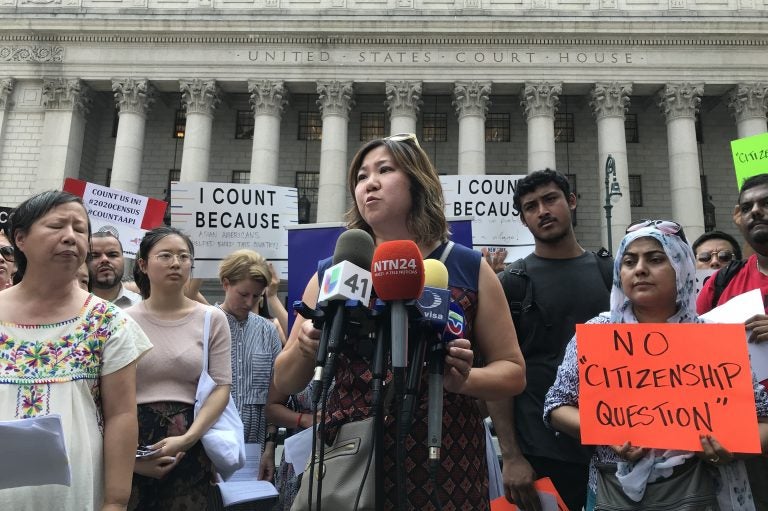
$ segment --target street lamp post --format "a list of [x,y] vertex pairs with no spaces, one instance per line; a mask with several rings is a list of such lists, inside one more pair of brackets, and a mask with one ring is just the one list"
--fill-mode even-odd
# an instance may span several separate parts
[[612,236],[611,213],[613,207],[612,200],[614,197],[618,199],[623,196],[616,176],[616,168],[614,158],[609,154],[606,161],[605,170],[605,202],[604,207],[606,215],[607,227],[607,243],[609,252],[612,252]]

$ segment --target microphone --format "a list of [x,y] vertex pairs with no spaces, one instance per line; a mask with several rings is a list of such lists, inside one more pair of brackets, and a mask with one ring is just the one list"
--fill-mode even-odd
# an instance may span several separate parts
[[[323,277],[318,298],[318,307],[323,309],[325,319],[316,358],[316,365],[313,381],[319,382],[324,379],[329,383],[335,367],[335,359],[344,334],[347,308],[351,300],[353,306],[360,302],[367,306],[371,296],[371,273],[365,268],[370,268],[374,250],[373,238],[366,232],[359,229],[351,229],[342,233],[337,241],[333,257],[334,265],[325,271]],[[313,392],[313,400],[316,405],[319,398],[321,385],[315,385]]]
[[442,442],[443,396],[443,380],[445,360],[445,344],[455,339],[464,337],[465,316],[462,307],[454,302],[450,302],[445,328],[438,342],[434,343],[430,352],[429,371],[428,418],[427,444],[428,448],[428,459],[433,463],[438,463],[440,459],[440,450]]
[[372,280],[374,289],[378,298],[389,303],[391,320],[392,364],[393,369],[404,369],[407,365],[408,346],[407,342],[408,320],[405,302],[418,299],[424,289],[424,267],[422,257],[417,245],[411,240],[399,240],[381,243],[376,249],[373,255],[372,270]]
[[[408,369],[407,385],[400,418],[402,427],[406,429],[410,428],[416,404],[417,395],[421,381],[425,352],[434,349],[433,345],[440,343],[442,335],[446,325],[450,301],[450,292],[446,289],[448,284],[448,272],[443,263],[434,259],[427,259],[423,261],[424,268],[425,286],[421,295],[416,302],[416,308],[418,312],[418,328],[411,331],[418,333],[416,347],[412,351],[411,365]],[[442,399],[442,393],[438,396]]]

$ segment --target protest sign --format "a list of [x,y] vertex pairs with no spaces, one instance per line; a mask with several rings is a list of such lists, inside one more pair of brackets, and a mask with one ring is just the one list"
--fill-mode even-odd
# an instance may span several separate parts
[[0,230],[4,233],[8,231],[9,225],[9,216],[13,208],[7,207],[0,207]]
[[288,279],[288,242],[286,226],[298,224],[296,188],[267,185],[200,182],[172,182],[171,187],[171,224],[190,235],[195,248],[195,263],[194,276],[198,278],[218,278],[218,267],[222,259],[238,249],[250,249],[258,252],[273,264],[281,279]]
[[146,231],[163,224],[167,203],[163,201],[71,178],[66,178],[64,184],[63,190],[82,197],[85,206],[90,220],[92,232],[107,231],[115,233],[121,242],[125,258],[135,258],[139,245]]
[[732,154],[737,181],[737,187],[740,190],[744,181],[750,177],[768,172],[768,133],[760,134],[731,141]]
[[463,217],[472,217],[472,245],[477,251],[487,247],[492,250],[503,248],[508,251],[507,262],[531,253],[534,241],[530,231],[523,225],[518,213],[513,207],[513,196],[517,180],[526,176],[520,175],[454,175],[440,177],[445,199],[445,216]]
[[577,325],[579,380],[579,407],[582,444],[621,445],[628,441],[641,447],[701,451],[700,435],[713,435],[730,452],[759,453],[760,448],[751,373],[744,335],[743,325],[703,324],[597,324]]

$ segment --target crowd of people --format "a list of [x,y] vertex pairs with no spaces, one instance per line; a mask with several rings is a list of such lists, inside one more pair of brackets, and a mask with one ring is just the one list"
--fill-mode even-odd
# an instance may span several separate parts
[[[724,232],[708,232],[689,245],[681,226],[671,220],[645,220],[629,225],[614,257],[605,250],[590,253],[581,246],[572,227],[577,201],[564,175],[550,169],[533,172],[517,182],[512,204],[536,241],[531,255],[506,265],[504,250],[478,252],[451,242],[439,176],[415,136],[406,134],[373,140],[360,147],[348,167],[347,184],[352,203],[347,215],[347,227],[367,231],[376,246],[401,239],[413,242],[423,258],[443,260],[448,272],[448,291],[465,318],[464,334],[446,344],[443,377],[442,441],[438,465],[429,464],[427,371],[423,373],[408,434],[399,439],[397,419],[384,418],[382,473],[375,476],[385,510],[489,510],[492,496],[485,418],[490,415],[501,450],[503,495],[527,511],[543,510],[534,482],[549,476],[569,509],[644,509],[644,499],[654,498],[654,509],[768,510],[767,457],[733,452],[714,435],[703,435],[696,451],[668,451],[630,444],[589,446],[580,442],[579,388],[576,325],[584,323],[703,323],[699,315],[752,288],[768,294],[768,173],[748,179],[741,188],[733,219],[752,254],[744,261],[739,241]],[[219,278],[225,296],[221,303],[209,304],[192,275],[195,245],[187,234],[169,226],[147,231],[136,255],[132,281],[125,278],[125,258],[119,238],[111,231],[92,233],[83,201],[67,192],[49,191],[30,197],[11,212],[8,232],[0,235],[0,421],[60,414],[71,471],[71,484],[0,488],[1,507],[16,510],[222,510],[215,470],[200,440],[232,399],[244,424],[244,441],[262,446],[258,478],[275,482],[280,497],[228,507],[232,510],[292,510],[303,476],[276,454],[277,428],[299,432],[326,418],[319,442],[330,446],[342,425],[374,416],[372,356],[363,334],[342,344],[324,411],[313,406],[314,372],[322,332],[311,318],[297,314],[291,330],[277,290],[281,281],[265,258],[250,249],[233,252],[220,263]],[[695,504],[685,504],[645,489],[659,481],[672,480],[684,471],[698,476],[694,483]],[[755,416],[763,454],[768,453],[768,392],[753,376]],[[321,259],[301,298],[309,308],[316,307],[323,277],[334,261]],[[744,323],[751,343],[768,340],[768,314],[758,314]],[[216,386],[195,414],[196,386],[204,366]],[[696,296],[696,270],[719,270]],[[404,444],[404,459],[398,458],[398,441]],[[392,380],[392,370],[385,371],[385,388]]]

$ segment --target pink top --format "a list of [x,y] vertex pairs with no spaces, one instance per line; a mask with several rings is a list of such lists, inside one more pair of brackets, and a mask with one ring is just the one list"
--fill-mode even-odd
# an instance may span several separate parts
[[182,319],[170,321],[160,319],[146,308],[144,301],[125,310],[140,326],[154,346],[139,362],[137,368],[137,404],[171,401],[194,404],[198,379],[202,369],[204,316],[207,308],[212,309],[209,346],[209,375],[219,385],[231,384],[231,335],[225,314],[217,308],[197,303],[195,309],[188,315]]

